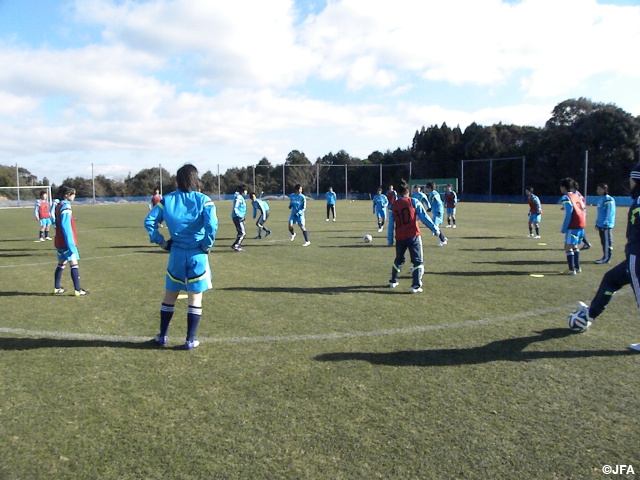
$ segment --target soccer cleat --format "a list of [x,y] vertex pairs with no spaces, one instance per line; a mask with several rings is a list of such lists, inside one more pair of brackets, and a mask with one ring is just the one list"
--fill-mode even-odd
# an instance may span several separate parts
[[532,233],[529,234],[525,237],[529,238],[533,238],[534,236],[534,234]]
[[326,222],[329,222],[331,220],[328,218],[327,217]]
[[568,275],[573,276],[577,275],[578,272],[575,270],[570,270],[566,273],[568,273]]
[[310,241],[306,241],[301,245],[304,247],[308,246],[312,243]]
[[446,225],[445,229],[446,228],[451,228],[451,225]]
[[163,336],[160,334],[159,334],[155,336],[154,341],[156,345],[161,346],[165,346],[168,342],[168,338],[165,334],[165,336]]
[[437,247],[441,247],[447,245],[448,242],[446,238],[445,240],[441,241],[437,246]]
[[52,239],[52,238],[48,236],[44,238],[46,239],[44,240],[48,240],[51,241]]
[[63,288],[54,288],[54,295],[60,295],[65,293],[65,289]]
[[589,312],[589,308],[584,302],[578,301],[578,311],[583,313],[585,318],[590,322],[594,320],[590,317]]
[[535,239],[539,239],[542,237],[540,235],[536,235],[532,237]]
[[400,284],[396,281],[390,280],[389,283],[389,288],[395,288]]
[[88,295],[89,292],[81,288],[80,290],[74,290],[74,296],[81,296]]
[[333,222],[336,222],[336,218],[333,218]]
[[294,234],[291,234],[290,239],[290,241],[293,241],[295,239],[296,235],[296,233],[292,233]]
[[456,229],[457,228],[455,224],[451,227],[454,229]]
[[186,350],[190,350],[195,348],[199,346],[200,343],[199,340],[195,339],[193,341],[189,341],[187,340],[184,345],[184,347]]
[[629,349],[640,352],[640,343],[635,343],[637,344],[631,344],[629,345]]
[[586,250],[591,248],[591,245],[589,244],[584,244],[580,250]]
[[45,242],[45,238],[41,237],[39,239],[40,242]]
[[607,264],[611,261],[603,258],[595,261],[596,264]]
[[379,228],[378,229],[377,231],[379,232],[379,233],[383,231],[383,228],[381,227]]
[[422,293],[423,291],[424,290],[420,287],[413,287],[413,285],[410,289],[410,293],[414,294],[418,293]]
[[263,238],[259,235],[255,237],[253,238],[255,239],[259,239]]
[[577,273],[582,273],[582,270],[579,266],[576,270]]
[[267,230],[265,236],[265,238],[269,236],[271,233],[271,231],[269,230]]

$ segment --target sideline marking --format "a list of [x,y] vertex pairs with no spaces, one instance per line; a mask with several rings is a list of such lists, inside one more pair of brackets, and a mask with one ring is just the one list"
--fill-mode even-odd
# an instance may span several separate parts
[[[197,337],[201,343],[260,343],[294,341],[327,340],[411,334],[429,331],[468,327],[515,320],[569,310],[570,305],[521,313],[515,315],[446,324],[421,326],[382,330],[319,334],[308,334],[276,336],[240,337]],[[125,336],[86,334],[65,332],[42,331],[21,329],[0,328],[0,333],[68,340],[80,340],[142,343],[151,341],[152,336]]]

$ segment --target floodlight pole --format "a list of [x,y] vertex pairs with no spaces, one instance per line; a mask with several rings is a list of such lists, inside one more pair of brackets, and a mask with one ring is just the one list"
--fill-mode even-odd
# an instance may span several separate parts
[[283,193],[282,200],[285,201],[285,163],[283,163],[282,172],[282,191]]
[[254,164],[253,169],[253,187],[252,191],[255,192],[256,190],[256,167]]
[[348,200],[348,175],[347,168],[348,166],[345,162],[345,200]]
[[94,205],[96,201],[95,198],[95,186],[94,169],[94,165],[92,162],[92,191],[93,203]]
[[160,195],[164,194],[163,193],[162,173],[162,168],[160,163],[159,165],[159,183]]

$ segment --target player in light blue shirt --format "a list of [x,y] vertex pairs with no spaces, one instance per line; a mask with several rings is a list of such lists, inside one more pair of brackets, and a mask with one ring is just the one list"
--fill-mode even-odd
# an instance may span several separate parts
[[305,223],[306,198],[302,192],[302,187],[299,183],[294,186],[294,193],[290,195],[290,201],[289,208],[291,211],[288,224],[288,228],[291,235],[290,241],[294,241],[296,235],[293,226],[296,222],[298,224],[304,236],[305,240],[302,246],[306,247],[310,245],[310,241],[309,241]]
[[[434,224],[439,227],[443,223],[444,211],[443,203],[439,193],[436,189],[434,182],[428,182],[425,187],[429,201],[431,205],[432,219]],[[440,229],[439,237],[440,243],[436,246],[441,247],[447,245],[448,241]]]
[[422,191],[422,187],[418,185],[414,185],[414,190],[412,194],[411,193],[411,197],[417,200],[422,203],[424,208],[428,211],[431,207],[429,199]]
[[258,234],[255,239],[262,239],[262,231],[266,232],[265,233],[265,238],[271,234],[271,230],[270,230],[264,226],[269,216],[270,208],[267,202],[261,199],[258,199],[255,193],[251,191],[250,198],[253,208],[253,213],[252,218],[256,219],[258,216],[256,223]]
[[597,215],[595,227],[599,234],[603,250],[603,258],[596,261],[597,264],[605,264],[610,262],[613,249],[612,234],[612,230],[615,226],[616,208],[615,200],[608,193],[608,185],[605,183],[599,183],[597,187],[597,193],[601,198],[597,207]]
[[[196,167],[187,163],[177,171],[178,189],[164,196],[149,213],[143,222],[150,238],[150,242],[160,245],[162,249],[170,251],[165,283],[165,294],[160,311],[160,332],[155,338],[156,345],[165,346],[168,341],[167,335],[178,295],[181,290],[187,291],[188,297],[187,324],[187,334],[184,348],[189,350],[198,346],[199,342],[195,337],[202,313],[202,300],[203,292],[212,288],[212,276],[207,254],[214,243],[218,225],[215,206],[208,196],[200,192],[200,184]],[[164,221],[171,238],[167,241],[159,231],[159,224]]]
[[327,216],[326,220],[328,223],[330,213],[332,213],[334,223],[336,220],[336,208],[335,210],[337,196],[332,187],[329,187],[329,189],[326,193],[327,211]]
[[378,228],[378,232],[382,232],[387,216],[388,198],[383,194],[383,190],[380,186],[377,191],[377,194],[373,198],[373,212],[377,218]]
[[247,189],[245,185],[240,185],[234,195],[231,216],[237,231],[237,236],[231,247],[234,251],[241,252],[243,251],[241,244],[246,235],[245,223],[246,211],[246,204],[244,196],[247,194]]

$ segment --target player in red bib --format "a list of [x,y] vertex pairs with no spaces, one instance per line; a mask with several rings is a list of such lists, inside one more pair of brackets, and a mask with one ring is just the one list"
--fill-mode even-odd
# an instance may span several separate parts
[[50,228],[52,224],[52,221],[50,213],[50,207],[47,198],[47,192],[43,190],[40,193],[40,198],[36,201],[34,213],[35,218],[39,221],[40,224],[39,241],[43,242],[46,240],[53,240],[49,235]]
[[579,247],[583,241],[586,224],[586,217],[585,204],[582,196],[575,192],[575,181],[571,178],[565,178],[560,183],[560,190],[563,195],[561,200],[563,208],[565,212],[565,218],[561,230],[565,235],[565,249],[570,276],[581,272],[580,262]]
[[405,254],[408,249],[413,267],[411,293],[422,293],[422,278],[424,271],[422,241],[417,220],[420,219],[436,236],[440,233],[438,228],[428,216],[420,201],[409,196],[409,186],[404,181],[399,185],[398,192],[399,197],[395,201],[391,210],[394,220],[396,244],[396,256],[393,265],[389,287],[394,288],[398,286],[398,276],[405,261]]

